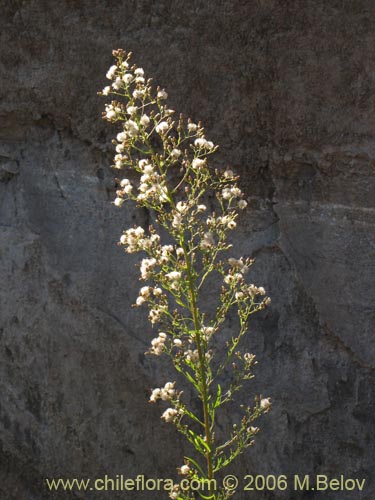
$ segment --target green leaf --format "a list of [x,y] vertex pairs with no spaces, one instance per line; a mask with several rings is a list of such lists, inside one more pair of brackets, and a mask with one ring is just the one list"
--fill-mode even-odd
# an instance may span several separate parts
[[222,392],[221,386],[219,383],[217,389],[217,394],[216,399],[213,406],[213,409],[216,409],[219,405],[220,407],[221,402],[221,398]]
[[185,456],[184,458],[193,464],[202,475],[203,476],[206,478],[207,478],[207,476],[199,464],[193,459],[191,457]]

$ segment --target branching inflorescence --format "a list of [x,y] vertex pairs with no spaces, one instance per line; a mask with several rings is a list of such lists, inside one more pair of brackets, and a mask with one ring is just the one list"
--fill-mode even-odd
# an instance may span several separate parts
[[[140,265],[140,279],[149,283],[141,288],[135,306],[148,306],[150,322],[158,328],[159,334],[152,339],[148,354],[167,356],[201,402],[201,411],[193,411],[174,382],[166,382],[164,386],[151,390],[150,402],[155,403],[160,400],[169,404],[160,417],[166,422],[174,424],[193,446],[197,453],[194,457],[186,457],[178,472],[197,481],[210,480],[254,442],[254,436],[260,430],[251,423],[271,407],[270,398],[256,397],[253,406],[241,405],[244,414],[239,424],[233,424],[227,436],[222,438],[217,430],[217,415],[222,406],[230,402],[246,380],[251,379],[255,356],[239,349],[240,342],[248,330],[249,317],[271,303],[263,288],[245,282],[245,275],[253,262],[250,258],[227,257],[232,246],[227,237],[236,228],[238,213],[247,206],[232,170],[213,169],[208,162],[218,148],[205,135],[203,126],[181,116],[175,119],[175,112],[167,107],[167,92],[162,88],[153,89],[150,79],[146,80],[143,69],[130,63],[131,54],[119,49],[112,52],[117,62],[107,71],[107,78],[113,83],[98,94],[114,96],[112,102],[106,105],[103,119],[111,123],[122,122],[115,141],[116,151],[113,168],[129,173],[118,181],[117,196],[113,203],[120,208],[128,199],[152,213],[155,223],[148,228],[132,227],[122,233],[120,242],[128,253],[142,252],[143,256]],[[233,310],[239,315],[236,332],[223,342],[225,324]],[[169,494],[172,499],[195,499],[194,493],[176,486]],[[212,488],[203,497],[217,500],[228,498],[234,492]],[[216,311],[205,310],[206,296],[217,296]]]

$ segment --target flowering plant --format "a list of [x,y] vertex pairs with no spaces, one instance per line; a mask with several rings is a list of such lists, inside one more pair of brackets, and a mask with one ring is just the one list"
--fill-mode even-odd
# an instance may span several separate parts
[[[167,92],[162,88],[153,89],[150,79],[146,80],[143,69],[130,63],[131,54],[119,49],[112,52],[117,62],[108,70],[107,77],[112,82],[98,94],[115,96],[110,104],[106,104],[103,118],[111,123],[121,122],[121,130],[114,141],[116,152],[113,168],[129,172],[125,178],[119,179],[115,205],[120,207],[129,199],[152,214],[155,223],[147,228],[133,227],[123,232],[120,242],[128,253],[142,252],[144,256],[140,264],[140,279],[149,282],[140,289],[135,306],[149,306],[148,319],[160,332],[152,339],[148,353],[157,356],[166,355],[200,401],[200,410],[194,411],[173,380],[151,391],[150,402],[169,402],[161,417],[166,423],[173,423],[193,446],[197,453],[194,457],[186,456],[178,470],[180,474],[199,482],[210,480],[253,443],[259,428],[251,425],[256,418],[270,410],[270,398],[256,397],[253,405],[241,405],[244,414],[239,424],[234,423],[228,435],[223,437],[218,430],[218,414],[220,409],[232,401],[235,393],[241,389],[244,381],[251,379],[255,356],[238,348],[248,329],[249,317],[271,303],[263,288],[245,282],[245,275],[253,262],[250,258],[223,257],[232,247],[227,237],[236,227],[239,210],[245,209],[247,204],[237,183],[238,177],[230,170],[213,169],[208,161],[218,148],[206,138],[203,126],[181,116],[174,120],[175,112],[167,106]],[[220,347],[226,322],[233,309],[238,312],[238,329],[224,343],[224,349]],[[198,492],[202,498],[220,500],[228,498],[233,492],[224,487],[217,489],[210,485],[209,495]],[[170,498],[184,500],[194,498],[194,492],[176,485],[170,493]],[[214,314],[205,308],[205,299],[214,292],[217,298],[217,306]]]

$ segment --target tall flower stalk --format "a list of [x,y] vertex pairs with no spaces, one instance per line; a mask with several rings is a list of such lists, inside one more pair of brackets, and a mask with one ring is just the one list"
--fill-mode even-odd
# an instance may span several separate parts
[[[116,149],[113,168],[127,173],[117,179],[118,187],[114,204],[119,207],[129,200],[148,211],[154,223],[147,228],[135,227],[124,230],[119,243],[129,253],[141,252],[140,279],[149,283],[141,287],[135,306],[148,306],[148,319],[159,333],[151,341],[148,354],[169,357],[174,367],[200,401],[200,408],[195,410],[173,380],[151,390],[150,402],[155,403],[160,400],[169,404],[160,417],[166,422],[174,424],[196,450],[194,456],[186,456],[178,470],[181,475],[203,485],[208,479],[209,493],[195,492],[176,484],[170,494],[171,499],[189,500],[197,494],[207,499],[224,500],[234,493],[227,488],[214,486],[217,474],[253,443],[259,428],[252,425],[254,420],[271,409],[270,399],[257,396],[252,404],[241,405],[243,416],[239,423],[233,423],[227,435],[219,431],[220,409],[231,402],[246,380],[253,378],[254,355],[240,350],[240,343],[247,332],[250,316],[271,303],[263,288],[246,282],[245,276],[253,262],[250,258],[227,257],[233,252],[229,234],[236,229],[238,213],[248,206],[237,183],[238,178],[231,169],[221,170],[210,165],[211,157],[219,148],[206,138],[203,126],[181,116],[175,119],[175,111],[167,106],[167,92],[159,87],[154,90],[143,69],[131,63],[131,54],[119,49],[112,52],[116,62],[106,74],[111,83],[98,94],[112,97],[112,101],[105,106],[104,120],[122,125],[113,143]],[[233,311],[237,311],[237,326],[229,336],[225,334]],[[217,303],[214,312],[206,303],[214,297]]]

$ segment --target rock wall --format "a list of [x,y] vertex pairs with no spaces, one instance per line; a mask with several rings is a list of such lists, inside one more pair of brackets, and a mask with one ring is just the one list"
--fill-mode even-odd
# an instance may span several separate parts
[[[151,333],[143,314],[131,308],[138,288],[135,256],[127,256],[115,245],[123,228],[144,221],[148,215],[115,209],[110,203],[114,196],[114,176],[110,169],[114,129],[100,120],[104,100],[95,94],[103,87],[113,48],[133,50],[137,62],[169,92],[171,107],[205,123],[210,139],[221,145],[218,163],[233,165],[239,172],[250,205],[239,221],[238,253],[255,256],[254,281],[265,286],[274,300],[270,309],[254,320],[247,345],[258,357],[257,377],[248,392],[272,395],[274,410],[261,422],[262,431],[254,448],[238,461],[237,474],[323,474],[367,479],[363,492],[263,492],[255,492],[256,499],[373,499],[375,494],[374,314],[375,112],[375,14],[372,1],[215,0],[125,0],[59,0],[0,0],[0,498],[6,500],[27,500],[88,498],[83,492],[48,493],[44,477],[92,477],[145,474],[151,477],[173,477],[175,464],[180,464],[183,440],[159,421],[160,409],[147,404],[149,388],[167,379],[169,366],[144,357]],[[124,498],[124,492],[93,494],[89,498]],[[151,493],[127,493],[129,498],[147,499]],[[249,498],[248,492],[237,495],[238,500]]]

